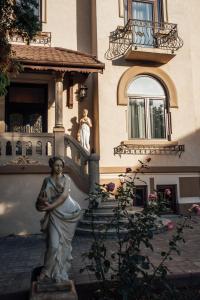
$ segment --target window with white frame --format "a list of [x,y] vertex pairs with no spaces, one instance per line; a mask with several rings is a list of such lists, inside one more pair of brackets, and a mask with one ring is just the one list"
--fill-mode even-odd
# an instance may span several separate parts
[[127,89],[127,94],[129,99],[128,108],[128,135],[129,139],[166,139],[168,136],[168,118],[169,112],[167,100],[165,91],[161,83],[156,79],[148,75],[143,75],[135,78],[129,85]]
[[123,0],[124,2],[124,13],[125,25],[129,19],[132,19],[156,22],[163,22],[164,20],[164,9],[163,0]]
[[[31,5],[32,10],[33,9],[35,16],[37,16],[38,20],[42,23],[46,22],[46,0],[35,0],[35,1],[37,5],[37,7],[36,7],[33,5]],[[23,1],[21,0],[17,0],[18,4],[23,5]]]

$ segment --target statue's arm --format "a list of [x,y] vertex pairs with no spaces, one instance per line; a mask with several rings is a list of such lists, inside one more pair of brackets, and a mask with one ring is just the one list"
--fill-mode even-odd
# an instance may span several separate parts
[[70,179],[66,177],[65,180],[65,184],[63,193],[52,203],[51,204],[47,202],[45,204],[45,208],[42,210],[48,210],[46,211],[52,210],[59,206],[68,198],[70,190]]
[[88,126],[91,127],[92,127],[92,122],[90,118],[88,118]]

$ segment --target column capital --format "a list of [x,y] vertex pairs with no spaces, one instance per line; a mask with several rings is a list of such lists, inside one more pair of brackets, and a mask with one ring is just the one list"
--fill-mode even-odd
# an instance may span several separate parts
[[65,72],[61,71],[54,71],[53,74],[54,78],[56,82],[63,82],[64,76],[65,76]]

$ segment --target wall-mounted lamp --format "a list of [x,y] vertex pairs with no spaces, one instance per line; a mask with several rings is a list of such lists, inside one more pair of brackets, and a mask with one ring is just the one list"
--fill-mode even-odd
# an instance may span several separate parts
[[82,101],[87,95],[87,91],[88,89],[86,85],[81,84],[79,90],[79,99]]

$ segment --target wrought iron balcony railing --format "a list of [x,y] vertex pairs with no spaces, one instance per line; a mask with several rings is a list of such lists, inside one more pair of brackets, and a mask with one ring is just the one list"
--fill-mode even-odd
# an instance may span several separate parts
[[109,48],[105,55],[106,59],[111,60],[119,57],[124,55],[128,51],[131,46],[140,47],[153,48],[157,48],[165,50],[171,50],[173,54],[175,50],[177,50],[183,46],[183,41],[178,35],[177,24],[173,24],[171,23],[146,21],[142,20],[129,19],[129,20],[125,26],[118,26],[116,30],[110,33],[109,42]]
[[[51,46],[51,32],[38,32],[31,42],[29,43],[34,44],[47,46]],[[16,33],[8,36],[10,42],[15,43],[26,43],[27,41],[21,36]]]

